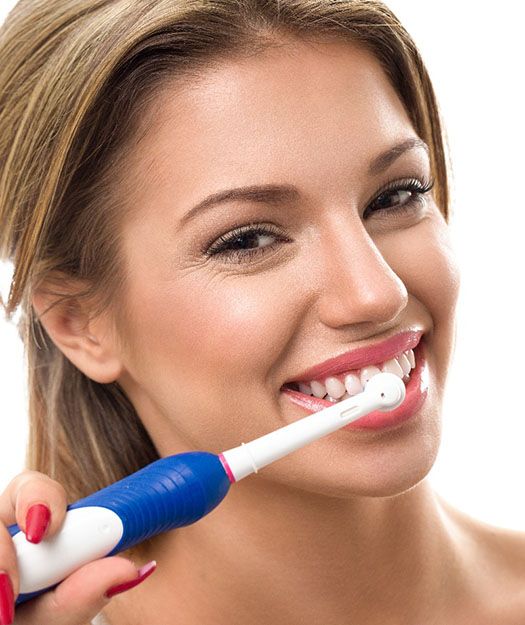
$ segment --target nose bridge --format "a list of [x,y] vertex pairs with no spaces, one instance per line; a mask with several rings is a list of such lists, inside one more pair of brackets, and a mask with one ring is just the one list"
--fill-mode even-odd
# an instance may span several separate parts
[[322,259],[320,280],[322,285],[319,302],[319,312],[325,324],[335,326],[367,322],[384,323],[396,318],[407,305],[408,295],[405,285],[385,260],[380,251],[360,221],[356,228],[336,226],[330,228],[329,236],[322,237],[321,252]]

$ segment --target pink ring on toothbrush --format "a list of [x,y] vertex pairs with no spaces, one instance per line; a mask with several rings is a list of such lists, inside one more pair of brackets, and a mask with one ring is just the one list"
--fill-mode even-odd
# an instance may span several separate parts
[[229,479],[231,483],[235,483],[236,481],[235,477],[234,476],[228,463],[222,453],[218,456],[222,464]]

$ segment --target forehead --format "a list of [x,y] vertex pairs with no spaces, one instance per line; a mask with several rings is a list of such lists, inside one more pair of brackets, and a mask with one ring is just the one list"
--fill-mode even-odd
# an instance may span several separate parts
[[200,198],[204,192],[238,184],[258,184],[266,182],[281,182],[296,175],[326,185],[342,176],[364,176],[371,158],[407,135],[415,135],[410,121],[398,96],[375,57],[364,49],[348,43],[294,43],[278,46],[250,58],[221,61],[195,79],[179,79],[159,92],[144,120],[144,126],[132,160],[136,170],[135,182],[141,179],[141,187],[146,189],[153,175],[157,183],[169,181],[169,187],[177,187],[177,197],[190,204]]

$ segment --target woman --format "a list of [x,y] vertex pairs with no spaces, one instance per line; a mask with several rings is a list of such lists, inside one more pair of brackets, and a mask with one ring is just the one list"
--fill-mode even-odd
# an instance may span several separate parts
[[439,114],[432,86],[414,43],[390,10],[378,1],[186,1],[50,0],[44,3],[19,2],[0,32],[0,158],[3,165],[0,193],[1,250],[16,268],[6,312],[22,311],[22,331],[28,353],[31,427],[26,471],[14,478],[0,499],[0,622],[10,624],[19,584],[15,554],[5,526],[17,521],[34,543],[57,534],[68,504],[162,457],[191,450],[222,451],[262,435],[358,391],[371,375],[386,366],[407,380],[419,370],[418,404],[403,422],[374,429],[359,426],[324,437],[237,484],[218,508],[194,525],[162,535],[129,552],[90,563],[69,576],[55,590],[16,608],[17,624],[163,624],[402,624],[524,623],[525,540],[522,534],[488,526],[458,511],[432,491],[425,478],[437,455],[441,432],[440,412],[453,343],[459,276],[448,238],[447,166]]

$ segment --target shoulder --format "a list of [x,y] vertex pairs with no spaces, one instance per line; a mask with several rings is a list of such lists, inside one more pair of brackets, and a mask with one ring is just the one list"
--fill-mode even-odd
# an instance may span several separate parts
[[525,533],[496,527],[481,522],[473,534],[480,546],[479,550],[480,556],[479,565],[485,567],[486,589],[487,597],[491,597],[490,603],[498,608],[498,617],[503,625],[522,625],[525,621]]
[[474,518],[461,512],[461,526],[464,536],[471,541],[473,552],[479,560],[479,564],[489,566],[493,573],[499,575],[501,579],[509,584],[516,580],[525,589],[525,532],[498,527]]
[[453,535],[458,544],[458,552],[464,561],[465,569],[469,571],[467,583],[471,589],[471,596],[475,598],[476,611],[479,615],[478,624],[497,623],[503,625],[523,625],[525,621],[525,532],[501,528],[479,520],[441,501],[454,528]]

